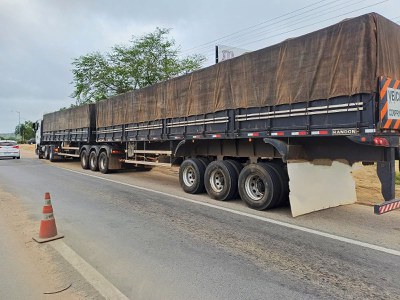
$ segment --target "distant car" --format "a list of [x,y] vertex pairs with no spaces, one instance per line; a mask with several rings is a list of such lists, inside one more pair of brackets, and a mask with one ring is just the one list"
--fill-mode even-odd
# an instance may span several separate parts
[[12,157],[13,159],[18,158],[16,159],[20,159],[20,151],[19,146],[16,141],[10,140],[0,140],[0,158],[7,157]]
[[28,144],[35,144],[36,142],[35,138],[32,138],[28,140]]

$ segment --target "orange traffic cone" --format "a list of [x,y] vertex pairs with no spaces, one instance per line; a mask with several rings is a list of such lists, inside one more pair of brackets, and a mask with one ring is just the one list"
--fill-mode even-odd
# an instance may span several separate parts
[[33,237],[33,241],[34,240],[39,243],[42,243],[62,238],[65,236],[57,234],[57,229],[53,212],[53,209],[51,203],[50,193],[46,192],[44,197],[45,203],[43,207],[43,219],[41,220],[39,233],[39,237]]

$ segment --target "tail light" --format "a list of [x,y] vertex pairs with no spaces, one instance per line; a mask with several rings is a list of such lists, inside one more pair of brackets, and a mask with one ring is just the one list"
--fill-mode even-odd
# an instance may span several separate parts
[[17,146],[13,146],[13,148],[18,149],[19,149],[19,145],[15,145]]
[[116,149],[112,149],[111,153],[114,154],[122,154],[122,151]]
[[375,137],[373,140],[374,144],[377,146],[389,147],[390,145],[387,139],[382,137]]

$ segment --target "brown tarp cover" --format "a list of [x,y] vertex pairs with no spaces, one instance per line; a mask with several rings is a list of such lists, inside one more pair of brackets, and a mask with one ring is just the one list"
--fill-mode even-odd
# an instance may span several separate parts
[[97,126],[100,127],[168,118],[188,116],[219,111],[224,109],[258,107],[301,102],[364,93],[372,93],[377,91],[377,79],[380,75],[400,79],[400,26],[375,13],[371,13],[356,18],[348,19],[329,27],[256,51],[217,64],[210,67],[139,90],[117,96],[97,104]]
[[54,131],[72,129],[76,129],[89,127],[93,127],[95,124],[94,116],[93,112],[95,108],[95,104],[89,104],[91,105],[86,105],[68,109],[59,111],[53,113],[45,114],[43,117],[43,132]]

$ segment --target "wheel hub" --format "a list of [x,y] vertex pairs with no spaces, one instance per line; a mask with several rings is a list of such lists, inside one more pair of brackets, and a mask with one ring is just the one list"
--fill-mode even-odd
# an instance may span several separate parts
[[219,169],[215,170],[210,174],[210,184],[213,190],[217,192],[221,192],[223,190],[225,183],[225,179],[222,173]]
[[185,185],[190,187],[194,185],[196,181],[195,169],[194,171],[193,167],[190,166],[186,168],[185,168],[183,172],[183,180],[185,184]]
[[252,175],[248,177],[247,176],[245,183],[245,189],[249,197],[256,201],[261,200],[263,197],[265,193],[265,185],[264,183],[258,175]]

